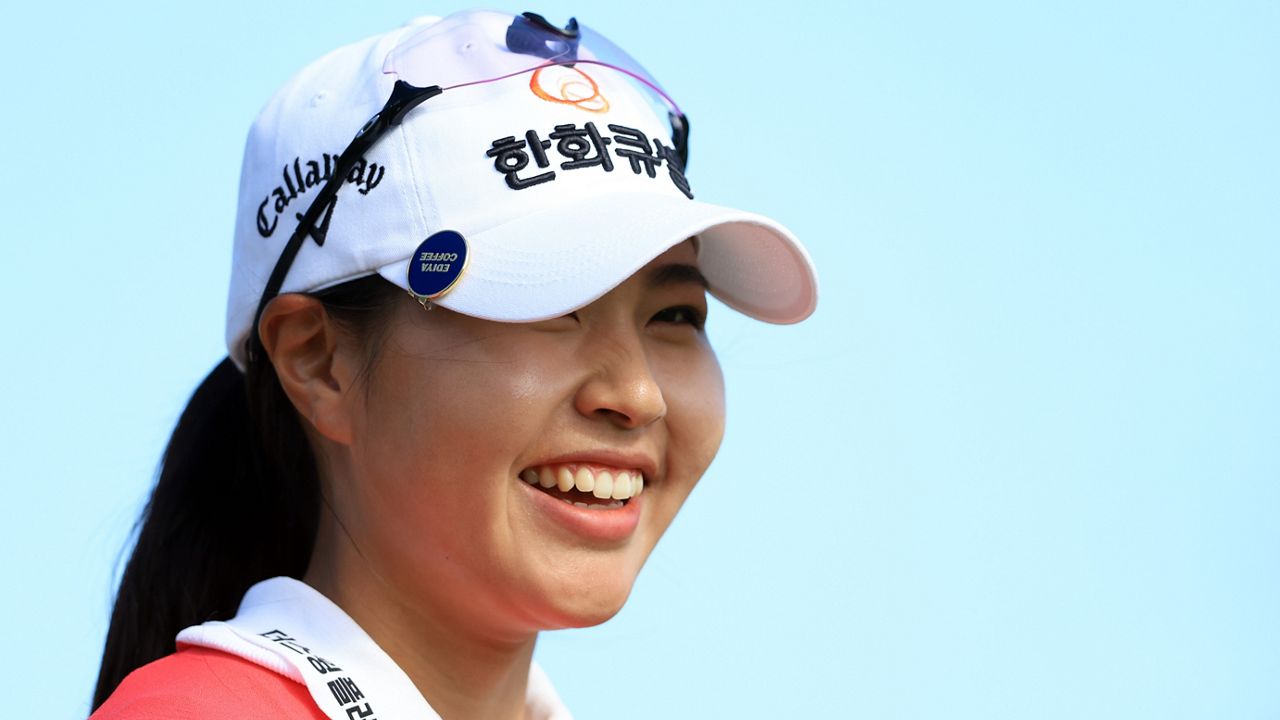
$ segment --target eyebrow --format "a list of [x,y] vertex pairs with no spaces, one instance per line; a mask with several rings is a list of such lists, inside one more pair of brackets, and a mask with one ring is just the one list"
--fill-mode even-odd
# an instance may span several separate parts
[[664,265],[656,268],[649,274],[648,283],[651,288],[692,283],[700,286],[705,290],[709,290],[709,284],[706,278],[696,266],[691,264],[677,264]]

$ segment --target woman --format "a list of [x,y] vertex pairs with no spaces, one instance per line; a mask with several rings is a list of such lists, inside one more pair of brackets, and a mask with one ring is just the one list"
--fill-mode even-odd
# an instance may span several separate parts
[[227,325],[229,356],[196,391],[174,434],[117,598],[95,701],[96,717],[569,717],[547,679],[531,660],[538,631],[603,623],[621,608],[644,561],[717,451],[725,423],[721,374],[704,332],[708,291],[736,309],[769,322],[799,322],[814,310],[816,283],[806,252],[786,230],[767,218],[697,202],[685,173],[689,122],[653,79],[610,42],[572,21],[562,29],[536,15],[469,12],[418,23],[335,51],[304,69],[271,99],[251,129],[242,174]]

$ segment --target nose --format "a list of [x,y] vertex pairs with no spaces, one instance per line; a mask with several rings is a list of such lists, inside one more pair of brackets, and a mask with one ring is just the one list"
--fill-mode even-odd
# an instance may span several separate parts
[[624,338],[615,336],[605,341],[593,343],[583,349],[589,359],[588,364],[591,370],[577,390],[574,400],[575,407],[580,414],[590,419],[604,419],[621,429],[637,429],[645,427],[665,417],[667,408],[660,383],[656,379],[640,338]]

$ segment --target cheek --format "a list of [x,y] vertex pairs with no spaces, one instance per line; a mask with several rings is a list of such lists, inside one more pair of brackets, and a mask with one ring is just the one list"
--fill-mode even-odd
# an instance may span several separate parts
[[667,430],[669,437],[667,502],[662,503],[668,523],[717,454],[725,430],[725,400],[723,376],[715,355],[708,350],[693,362],[685,361],[675,366],[663,379],[664,395],[668,400]]
[[388,367],[379,368],[377,384],[368,397],[361,433],[371,452],[369,461],[386,454],[430,461],[418,469],[463,464],[479,467],[514,458],[537,427],[541,426],[565,396],[563,365],[559,358],[544,352],[518,352],[497,342],[448,355],[404,354],[393,358]]
[[697,366],[697,372],[689,373],[681,393],[683,408],[674,421],[677,425],[672,431],[686,438],[695,459],[700,462],[700,467],[703,471],[717,453],[723,437],[725,425],[725,397],[723,375],[714,355],[708,355]]
[[544,432],[563,397],[563,366],[544,354],[507,352],[492,345],[446,356],[405,355],[387,358],[369,395],[352,450],[353,470],[361,484],[362,524],[368,537],[376,538],[391,563],[416,565],[415,572],[453,561],[479,568],[502,556],[510,540],[506,505],[516,462]]

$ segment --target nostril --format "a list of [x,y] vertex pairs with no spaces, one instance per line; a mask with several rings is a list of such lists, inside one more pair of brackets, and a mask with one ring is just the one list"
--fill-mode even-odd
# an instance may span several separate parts
[[621,428],[632,429],[645,427],[665,417],[666,411],[664,403],[660,410],[654,411],[642,408],[637,410],[633,415],[621,410],[612,408],[598,408],[593,412],[596,417],[607,421]]
[[612,422],[630,425],[632,420],[627,414],[617,410],[609,408],[599,408],[594,412],[597,416]]

